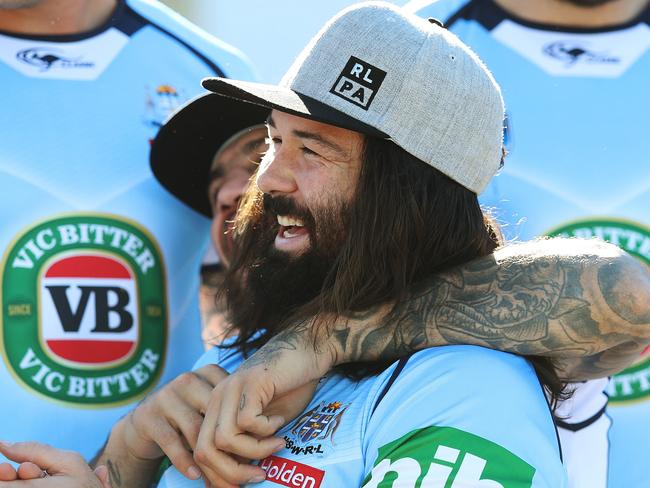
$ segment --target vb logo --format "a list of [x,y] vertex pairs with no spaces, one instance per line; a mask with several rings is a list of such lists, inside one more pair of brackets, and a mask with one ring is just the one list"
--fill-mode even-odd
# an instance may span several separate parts
[[56,400],[82,405],[109,405],[130,400],[142,395],[153,386],[162,371],[167,331],[167,312],[164,268],[158,246],[150,235],[134,223],[106,215],[74,215],[54,219],[38,224],[22,233],[5,255],[2,274],[2,317],[1,328],[5,359],[14,374],[27,389]]
[[42,336],[51,353],[62,359],[82,364],[104,364],[127,358],[137,344],[139,323],[137,319],[138,301],[135,276],[126,264],[113,257],[94,254],[80,254],[53,261],[46,269],[41,282],[41,295],[42,299],[41,316]]
[[456,429],[444,427],[429,427],[408,434],[400,439],[380,448],[378,460],[362,488],[462,488],[466,487],[487,488],[531,488],[535,469],[516,456],[500,446],[477,436]]

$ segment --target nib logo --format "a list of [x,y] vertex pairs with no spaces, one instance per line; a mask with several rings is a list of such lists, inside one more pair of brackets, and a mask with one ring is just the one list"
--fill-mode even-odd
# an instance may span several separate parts
[[380,448],[378,459],[369,476],[363,484],[363,488],[463,488],[471,486],[477,488],[531,488],[535,469],[516,456],[500,446],[477,436],[453,428],[443,427],[428,427],[408,434],[400,439]]

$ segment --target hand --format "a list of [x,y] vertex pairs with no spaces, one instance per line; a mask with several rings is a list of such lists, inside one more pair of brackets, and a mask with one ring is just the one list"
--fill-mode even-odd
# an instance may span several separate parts
[[12,461],[21,463],[17,471],[7,463],[0,464],[0,488],[11,488],[15,487],[36,488],[111,488],[107,469],[102,465],[93,471],[78,453],[60,450],[46,445],[33,442],[23,442],[14,444],[0,443],[0,452]]
[[0,463],[0,481],[13,481],[18,479],[23,480],[28,480],[42,477],[45,474],[43,470],[35,464],[31,462],[25,462],[20,464],[18,468],[16,468],[12,465],[8,463]]
[[197,479],[202,475],[192,458],[192,451],[196,445],[200,429],[214,386],[228,376],[224,370],[215,365],[207,365],[192,372],[184,373],[147,398],[126,418],[123,433],[124,441],[131,455],[140,459],[156,459],[166,455],[178,470],[190,479]]
[[302,412],[311,399],[319,378],[333,365],[334,357],[327,351],[314,352],[314,343],[309,340],[296,339],[296,335],[282,333],[272,339],[249,359],[232,375],[218,384],[213,391],[194,453],[194,458],[207,479],[217,488],[230,488],[264,479],[265,473],[260,467],[248,464],[250,459],[262,459],[284,447],[284,440],[272,436],[285,422],[294,418]]

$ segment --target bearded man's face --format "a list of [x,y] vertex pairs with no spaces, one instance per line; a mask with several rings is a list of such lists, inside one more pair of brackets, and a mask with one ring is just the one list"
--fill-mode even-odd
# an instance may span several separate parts
[[275,111],[269,121],[270,149],[262,161],[256,180],[258,188],[264,193],[263,206],[256,216],[256,224],[246,231],[247,236],[239,241],[245,242],[236,272],[240,283],[228,282],[230,306],[234,326],[238,328],[241,320],[250,320],[245,309],[254,307],[266,323],[275,324],[296,308],[318,296],[326,277],[333,267],[345,241],[349,218],[348,208],[353,196],[361,165],[363,137],[358,133]]

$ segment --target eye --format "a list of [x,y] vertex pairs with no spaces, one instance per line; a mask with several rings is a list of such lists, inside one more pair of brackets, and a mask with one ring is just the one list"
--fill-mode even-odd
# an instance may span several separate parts
[[304,145],[301,149],[302,152],[307,155],[312,155],[319,156],[319,154],[305,146]]

